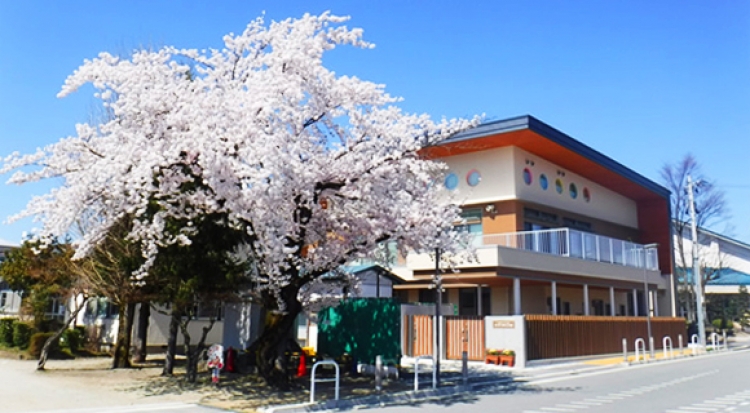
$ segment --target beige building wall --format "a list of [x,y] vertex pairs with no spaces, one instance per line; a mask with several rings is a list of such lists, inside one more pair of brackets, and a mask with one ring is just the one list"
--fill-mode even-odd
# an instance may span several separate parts
[[[449,169],[446,174],[455,173],[458,178],[458,187],[452,191],[445,191],[458,203],[464,205],[515,199],[515,172],[512,147],[505,147],[495,149],[453,156],[440,159],[448,165]],[[479,184],[472,187],[467,182],[468,174],[474,170],[479,171],[481,178]],[[439,183],[443,185],[444,181]]]
[[491,315],[510,315],[512,312],[512,289],[508,287],[493,287],[490,289],[491,305],[490,307]]
[[[633,228],[638,228],[637,206],[635,201],[603,187],[591,181],[564,169],[535,155],[529,153],[519,148],[513,147],[514,178],[517,198],[524,201],[532,202],[590,217],[595,218]],[[532,182],[528,186],[524,181],[523,170],[528,168],[532,175]],[[543,173],[547,177],[548,187],[545,191],[540,185],[540,177]],[[556,191],[555,182],[558,178],[564,186],[561,194]],[[570,187],[572,183],[577,189],[577,196],[574,200],[571,196]],[[588,189],[590,196],[590,201],[584,200],[584,189]]]

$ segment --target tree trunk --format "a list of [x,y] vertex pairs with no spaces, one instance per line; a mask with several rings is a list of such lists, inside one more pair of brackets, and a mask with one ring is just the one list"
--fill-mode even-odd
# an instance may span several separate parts
[[288,361],[285,353],[288,347],[289,335],[302,308],[297,298],[298,287],[288,286],[281,292],[286,304],[286,312],[277,312],[268,314],[264,331],[253,346],[257,349],[255,355],[258,372],[268,385],[281,389],[288,389],[290,382],[290,377],[286,368]]
[[209,324],[202,329],[201,337],[196,345],[191,350],[191,337],[189,333],[188,327],[190,320],[188,319],[180,323],[180,328],[182,332],[184,340],[184,349],[186,357],[186,380],[190,383],[195,383],[197,379],[198,367],[198,363],[200,360],[201,353],[205,350],[205,344],[207,336],[215,323],[215,319],[211,318]]
[[75,320],[80,312],[85,307],[88,297],[84,297],[80,305],[75,308],[73,312],[69,315],[68,319],[64,322],[60,329],[56,331],[54,335],[47,339],[41,351],[37,366],[37,370],[44,370],[45,365],[48,358],[49,352],[53,343],[58,340],[71,323],[71,322]]
[[131,339],[135,313],[135,303],[129,302],[128,303],[120,306],[117,339],[113,358],[112,369],[123,368],[131,368],[130,355]]
[[136,332],[137,342],[137,349],[134,361],[140,363],[145,362],[147,357],[147,350],[148,332],[150,317],[150,302],[142,302],[140,305],[138,319],[138,327]]
[[170,376],[173,374],[175,359],[175,355],[177,347],[177,338],[182,312],[175,304],[172,307],[169,329],[169,334],[167,342],[167,352],[165,356],[165,362],[162,374],[162,376]]

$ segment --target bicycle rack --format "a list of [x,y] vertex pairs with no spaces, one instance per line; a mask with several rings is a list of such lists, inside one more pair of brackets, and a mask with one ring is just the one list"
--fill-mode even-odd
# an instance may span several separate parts
[[[310,403],[314,403],[315,391],[315,383],[327,382],[331,382],[335,381],[335,400],[339,400],[340,374],[338,365],[335,361],[331,360],[322,360],[315,363],[312,368],[311,374],[311,378]],[[315,379],[315,374],[316,370],[319,365],[333,365],[335,368],[335,378],[321,379]]]
[[712,350],[716,351],[718,348],[718,343],[717,345],[718,337],[719,337],[717,333],[713,332],[710,337],[711,339],[712,346]]
[[640,348],[642,349],[644,361],[648,361],[646,359],[646,355],[645,340],[641,338],[639,338],[635,340],[635,361],[638,362],[640,361],[639,350],[639,343],[641,344]]
[[670,358],[674,358],[674,352],[671,337],[667,336],[666,335],[663,339],[663,350],[664,358],[666,359]]
[[419,387],[419,360],[428,360],[432,362],[432,388],[435,389],[436,387],[436,374],[437,372],[434,365],[434,361],[432,356],[419,356],[415,358],[414,365],[415,372],[414,375],[414,392],[418,391]]

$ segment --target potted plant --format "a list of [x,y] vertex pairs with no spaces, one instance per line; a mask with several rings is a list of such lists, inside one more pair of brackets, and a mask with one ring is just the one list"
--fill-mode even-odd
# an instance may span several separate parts
[[487,364],[500,364],[500,360],[501,354],[504,351],[500,349],[487,349],[486,351],[485,362]]
[[515,352],[512,350],[507,349],[502,351],[499,357],[499,364],[502,365],[506,365],[510,367],[513,367],[515,363]]

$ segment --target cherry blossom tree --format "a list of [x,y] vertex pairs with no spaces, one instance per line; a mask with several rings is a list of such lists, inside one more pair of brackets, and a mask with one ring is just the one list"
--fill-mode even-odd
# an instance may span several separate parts
[[189,245],[199,229],[196,223],[209,216],[223,217],[217,223],[232,231],[241,230],[248,261],[252,261],[253,282],[271,316],[258,343],[257,359],[262,377],[275,384],[284,383],[286,374],[275,367],[282,343],[302,308],[300,289],[352,259],[367,257],[384,241],[395,241],[401,251],[459,250],[451,224],[460,219],[457,206],[451,203],[433,182],[442,175],[446,165],[421,157],[421,150],[475,125],[479,119],[432,121],[428,115],[404,113],[382,85],[335,73],[323,65],[323,55],[338,46],[347,45],[366,49],[374,46],[362,39],[362,30],[345,27],[346,18],[326,13],[266,24],[261,17],[250,23],[242,33],[225,35],[221,49],[198,50],[167,47],[150,51],[136,51],[128,60],[104,53],[86,62],[67,79],[59,96],[65,96],[90,83],[112,118],[97,124],[78,124],[76,134],[26,156],[16,153],[6,158],[0,173],[15,172],[8,182],[18,184],[50,178],[62,178],[62,184],[47,194],[31,200],[25,210],[10,219],[34,216],[42,223],[34,238],[45,244],[69,232],[74,223],[85,220],[88,231],[76,240],[75,258],[88,256],[122,218],[133,220],[128,238],[139,243],[144,262],[133,278],[145,283],[160,252],[171,245]]

